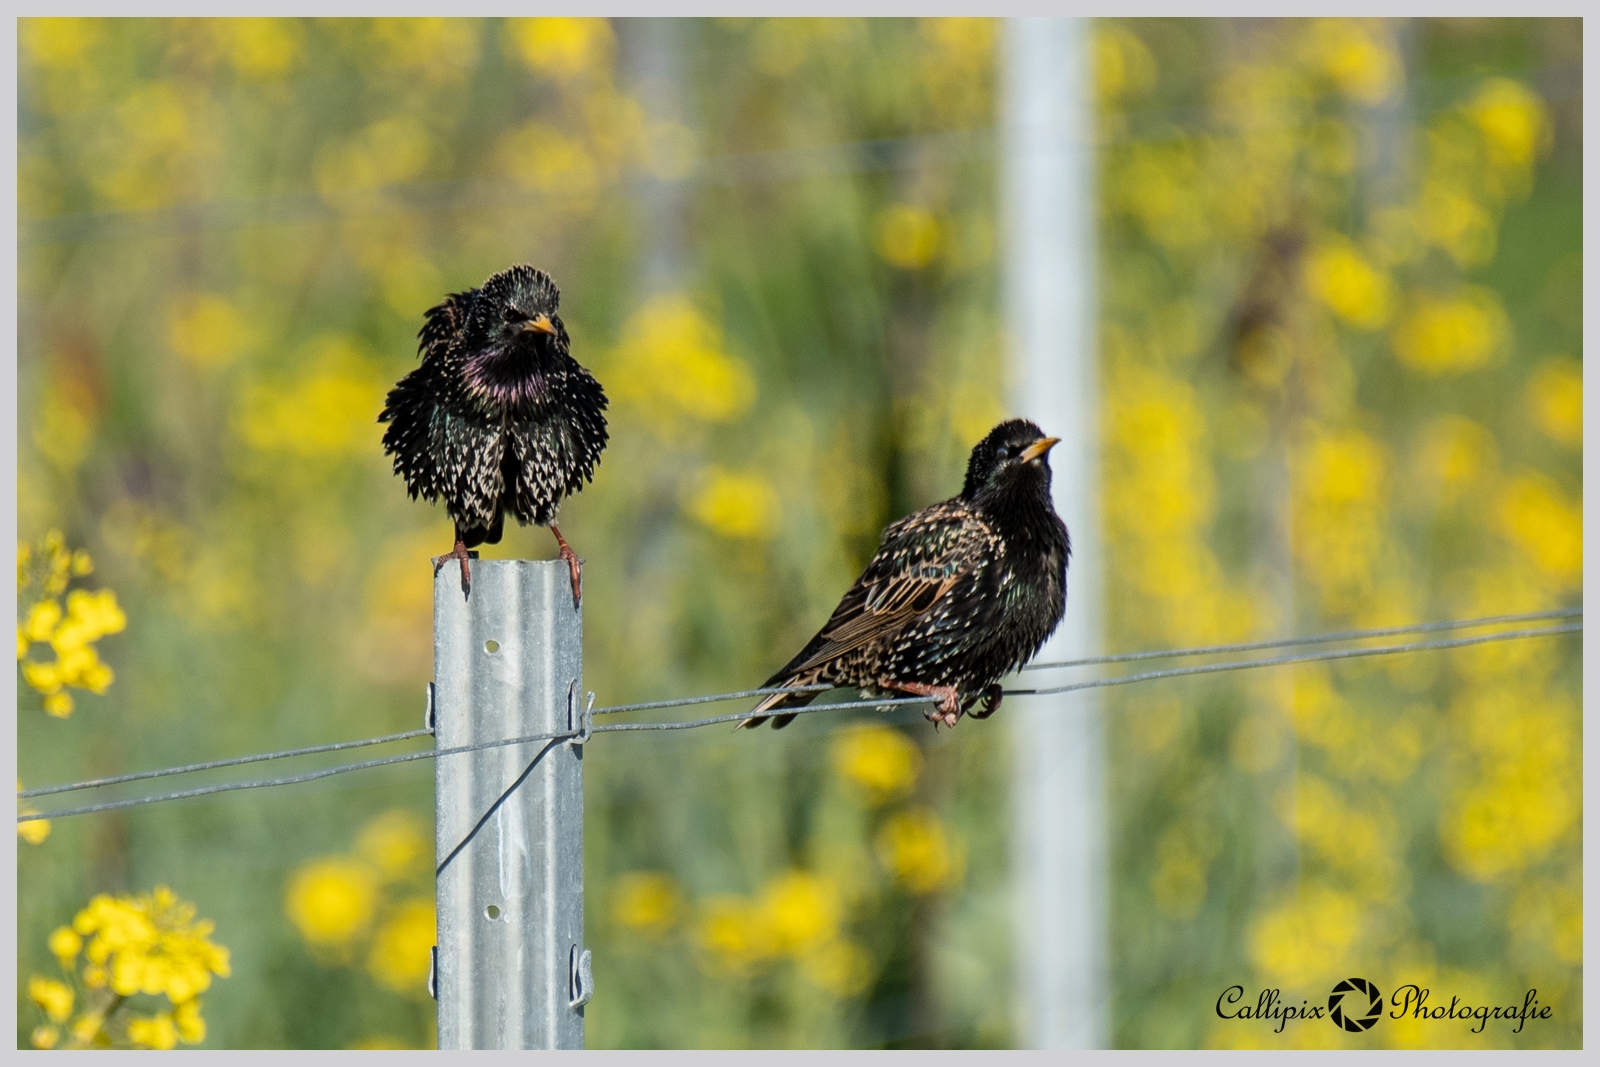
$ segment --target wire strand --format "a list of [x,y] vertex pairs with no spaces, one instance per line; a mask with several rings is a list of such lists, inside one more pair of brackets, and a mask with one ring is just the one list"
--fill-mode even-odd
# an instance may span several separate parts
[[1108,679],[1101,679],[1049,688],[1005,690],[1005,695],[1049,695],[1164,678],[1323,660],[1333,660],[1418,651],[1454,648],[1504,640],[1562,634],[1581,631],[1582,622],[1567,625],[1497,633],[1478,636],[1373,648],[1332,650],[1250,661],[1203,665],[1154,671]]
[[1529,613],[1486,617],[1474,619],[1415,624],[1386,628],[1329,633],[1238,644],[1212,646],[1178,650],[1125,653],[1046,663],[1031,663],[1022,667],[1022,671],[1070,668],[1080,666],[1161,658],[1176,658],[1261,650],[1309,644],[1365,639],[1411,633],[1444,631],[1473,628],[1492,625],[1581,616],[1584,610],[1579,607]]
[[84,781],[21,791],[17,795],[19,799],[56,794],[79,790],[218,768],[383,744],[431,734],[431,729],[420,729],[379,737],[226,759]]
[[[1562,625],[1373,648],[1330,650],[1256,660],[1168,669],[1044,688],[1005,690],[1007,696],[1041,696],[1181,676],[1301,663],[1464,647],[1500,641],[1581,632],[1582,622]],[[489,741],[443,749],[433,749],[348,764],[281,778],[219,784],[165,794],[125,799],[53,811],[18,813],[18,823],[127,808],[147,804],[232,791],[302,783],[362,769],[521,744],[570,740],[581,736],[581,730]],[[750,710],[721,716],[667,723],[619,723],[592,727],[592,733],[676,730],[691,729],[752,718]],[[911,697],[818,704],[765,713],[801,715],[870,707],[877,708],[933,703],[930,697]],[[655,703],[641,707],[676,706],[709,702],[762,691],[738,693]],[[593,711],[641,710],[632,705]],[[143,772],[145,778],[162,772]],[[60,793],[67,787],[49,787]]]

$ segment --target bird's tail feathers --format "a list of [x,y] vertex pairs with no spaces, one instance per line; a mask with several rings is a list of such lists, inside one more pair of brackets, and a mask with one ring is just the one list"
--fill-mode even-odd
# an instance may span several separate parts
[[[769,717],[758,713],[785,707],[802,707],[811,703],[818,694],[814,692],[784,693],[767,694],[752,711],[750,717],[740,722],[735,729],[754,728],[767,721]],[[795,714],[782,714],[770,717],[773,729],[781,729],[795,718]],[[775,683],[770,680],[764,688],[770,687]]]

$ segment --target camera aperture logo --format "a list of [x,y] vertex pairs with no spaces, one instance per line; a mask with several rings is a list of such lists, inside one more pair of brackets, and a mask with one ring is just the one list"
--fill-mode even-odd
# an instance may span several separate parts
[[1262,989],[1252,1004],[1246,1000],[1246,991],[1242,984],[1231,985],[1218,996],[1214,1009],[1219,1018],[1235,1021],[1270,1023],[1275,1033],[1283,1033],[1290,1022],[1326,1018],[1343,1031],[1360,1034],[1372,1029],[1386,1013],[1390,1019],[1408,1018],[1432,1021],[1456,1020],[1476,1023],[1468,1028],[1473,1033],[1481,1033],[1493,1019],[1512,1023],[1511,1033],[1521,1033],[1529,1020],[1550,1020],[1553,1008],[1539,1003],[1536,989],[1527,990],[1520,1005],[1471,1005],[1462,1002],[1460,996],[1451,996],[1447,1006],[1441,998],[1431,1004],[1432,990],[1410,983],[1399,986],[1387,1000],[1374,982],[1356,976],[1339,981],[1330,991],[1326,1006],[1304,997],[1298,1005],[1285,1001],[1280,989]]
[[1328,1001],[1329,1016],[1335,1024],[1350,1032],[1363,1032],[1370,1029],[1383,1014],[1384,1003],[1382,995],[1374,984],[1362,978],[1349,978],[1338,983],[1333,989]]

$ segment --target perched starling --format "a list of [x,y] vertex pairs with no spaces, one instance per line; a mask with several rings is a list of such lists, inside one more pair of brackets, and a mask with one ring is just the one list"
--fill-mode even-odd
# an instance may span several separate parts
[[[998,679],[1034,656],[1065,613],[1068,531],[1052,506],[1047,454],[1059,439],[1045,436],[1030,420],[1014,419],[999,425],[972,450],[962,494],[913,513],[884,529],[879,550],[821,630],[799,654],[764,684],[763,688],[827,684],[856,687],[872,698],[910,694],[937,698],[938,706],[926,713],[929,720],[951,726],[981,698],[984,707],[972,717],[987,718],[1001,703]],[[767,717],[755,713],[807,705],[816,693],[778,694],[766,696],[740,726],[757,725]],[[771,717],[779,729],[795,717],[791,714]]]
[[436,568],[450,558],[460,559],[463,590],[469,591],[468,548],[500,541],[507,510],[520,522],[549,526],[570,569],[575,605],[581,597],[580,563],[554,522],[560,501],[590,479],[608,438],[604,414],[608,402],[597,380],[570,356],[568,335],[557,312],[560,293],[550,276],[532,267],[518,264],[489,278],[482,287],[451,295],[428,312],[419,334],[422,362],[391,390],[378,421],[390,423],[382,440],[411,496],[443,501],[456,529],[454,551],[434,559]]

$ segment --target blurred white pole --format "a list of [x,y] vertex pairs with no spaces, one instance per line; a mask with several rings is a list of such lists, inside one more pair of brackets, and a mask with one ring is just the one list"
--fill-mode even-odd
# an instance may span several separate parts
[[[1087,19],[1010,18],[1005,23],[1003,59],[1002,188],[1005,235],[1005,310],[1015,385],[1015,408],[1062,441],[1051,453],[1056,508],[1069,527],[1073,546],[1066,617],[1039,659],[1093,656],[1101,650],[1101,574],[1106,563],[1100,545],[1098,401],[1093,272],[1095,263],[1091,49]],[[1013,732],[1015,908],[1018,1034],[1030,1048],[1104,1048],[1109,1038],[1108,930],[1103,749],[1099,699],[1090,691],[1045,698],[1018,698],[1008,718]]]

